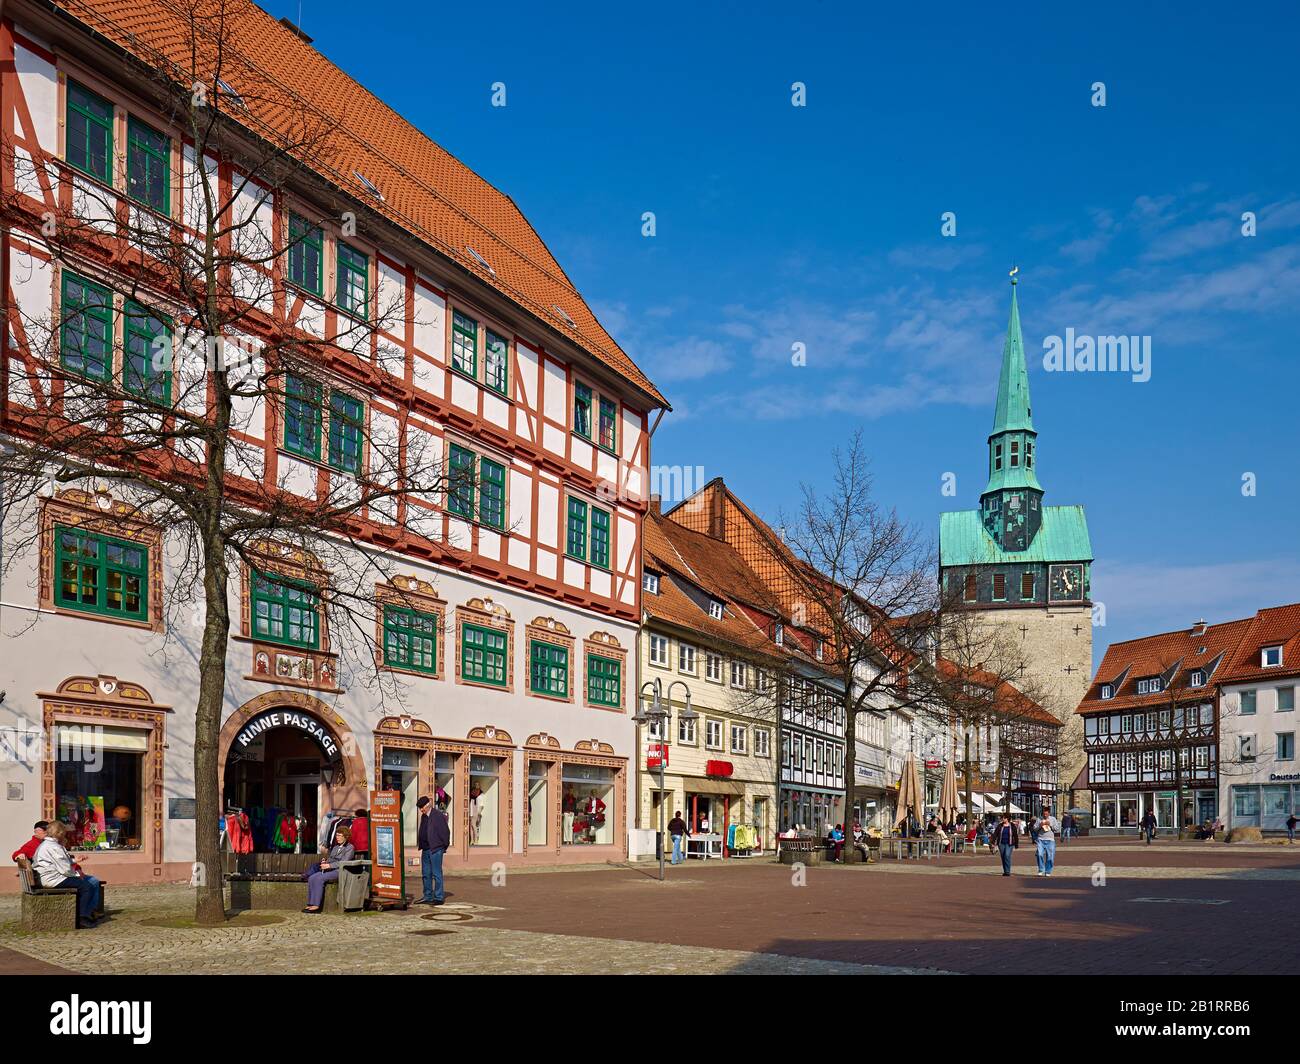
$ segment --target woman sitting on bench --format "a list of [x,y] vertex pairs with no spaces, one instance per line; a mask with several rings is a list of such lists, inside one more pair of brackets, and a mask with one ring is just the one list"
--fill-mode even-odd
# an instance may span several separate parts
[[335,833],[334,845],[330,848],[324,860],[314,863],[304,875],[308,885],[308,905],[301,911],[305,913],[318,914],[322,911],[326,883],[338,880],[340,865],[352,859],[355,851],[353,846],[349,840],[350,830],[349,826],[340,826]]
[[49,825],[46,837],[40,844],[32,861],[32,868],[39,878],[40,886],[48,888],[74,888],[77,892],[78,928],[95,927],[94,913],[102,912],[103,903],[101,885],[96,877],[84,875],[74,864],[65,844],[70,834],[69,827],[57,820]]

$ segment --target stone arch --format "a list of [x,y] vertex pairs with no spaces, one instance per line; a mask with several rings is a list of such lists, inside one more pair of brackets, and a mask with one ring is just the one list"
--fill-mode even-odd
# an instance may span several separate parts
[[230,715],[223,724],[219,738],[219,759],[218,772],[219,786],[224,788],[226,767],[230,748],[236,736],[247,723],[259,714],[280,707],[306,713],[315,718],[333,735],[340,752],[334,777],[328,787],[333,808],[350,808],[368,806],[369,779],[360,744],[347,722],[320,699],[304,692],[275,689],[256,696]]

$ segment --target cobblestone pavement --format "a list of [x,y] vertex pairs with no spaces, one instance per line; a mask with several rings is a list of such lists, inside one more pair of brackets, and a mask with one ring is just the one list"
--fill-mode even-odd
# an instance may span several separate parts
[[[291,911],[275,924],[212,929],[142,926],[142,921],[184,917],[191,912],[191,893],[181,885],[112,889],[113,917],[94,930],[26,936],[17,929],[18,897],[0,895],[0,972],[65,970],[114,973],[634,973],[762,973],[979,972],[1002,973],[1300,973],[1300,944],[1295,936],[1277,934],[1279,914],[1293,910],[1300,870],[1300,850],[1272,847],[1195,847],[1171,842],[1150,847],[1118,840],[1063,847],[1053,879],[1035,877],[1032,849],[1019,850],[1014,878],[1002,879],[997,860],[985,854],[849,866],[811,866],[797,871],[768,860],[691,863],[670,870],[662,884],[653,865],[508,875],[500,886],[485,875],[452,875],[448,906],[391,913],[309,916]],[[1094,864],[1105,865],[1104,886],[1094,881]]]

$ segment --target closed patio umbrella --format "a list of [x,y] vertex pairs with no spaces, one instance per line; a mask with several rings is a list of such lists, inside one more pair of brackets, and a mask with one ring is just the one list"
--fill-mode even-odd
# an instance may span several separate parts
[[957,791],[957,783],[954,763],[950,758],[946,764],[940,792],[938,808],[938,816],[941,823],[946,825],[955,821],[960,809]]
[[904,764],[900,781],[895,827],[900,827],[907,823],[909,814],[914,814],[919,821],[923,797],[914,757],[910,753]]

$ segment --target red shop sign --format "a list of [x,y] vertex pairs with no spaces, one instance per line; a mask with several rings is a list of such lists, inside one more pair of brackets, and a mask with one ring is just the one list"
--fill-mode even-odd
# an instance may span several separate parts
[[733,763],[726,761],[710,760],[706,762],[705,773],[708,776],[715,776],[727,778],[732,776],[734,769]]
[[669,766],[669,750],[666,743],[649,743],[647,753],[647,769],[655,769]]

